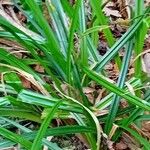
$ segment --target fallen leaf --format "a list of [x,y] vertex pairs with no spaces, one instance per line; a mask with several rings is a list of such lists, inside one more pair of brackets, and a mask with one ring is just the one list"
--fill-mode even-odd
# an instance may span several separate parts
[[131,136],[124,132],[122,137],[122,141],[127,145],[130,150],[141,150],[140,145],[141,144],[134,139],[136,138],[131,137]]
[[40,73],[44,73],[44,68],[41,66],[40,65],[36,65],[34,69],[36,69],[34,70]]
[[84,86],[83,91],[85,94],[93,93],[95,90],[94,88],[86,87],[85,88]]
[[142,66],[144,71],[150,76],[150,53],[146,53],[143,58],[143,66]]
[[5,5],[13,5],[13,2],[10,0],[1,0],[0,3],[0,4]]
[[29,89],[31,88],[31,82],[30,82],[24,78],[22,77],[20,77],[20,78],[22,82],[23,87]]
[[122,141],[120,141],[120,142],[116,144],[116,150],[124,150],[128,148],[127,144],[126,144]]
[[112,2],[109,2],[104,8],[105,15],[108,16],[114,16],[119,18],[120,16],[121,18],[121,15],[118,10],[113,10],[112,8],[113,6]]

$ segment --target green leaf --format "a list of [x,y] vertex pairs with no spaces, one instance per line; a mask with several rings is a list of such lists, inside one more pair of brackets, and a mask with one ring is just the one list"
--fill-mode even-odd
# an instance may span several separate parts
[[[149,17],[145,19],[143,19],[143,22],[140,27],[136,34],[135,39],[135,57],[136,57],[142,53],[145,39],[147,33],[149,28],[148,21],[148,19],[150,19]],[[136,59],[135,62],[135,77],[140,78],[142,78],[141,73],[142,75],[142,57],[140,57]]]
[[[45,136],[45,137],[50,136],[57,136],[69,134],[82,133],[86,133],[90,132],[91,133],[95,133],[95,127],[94,129],[90,127],[84,126],[72,125],[70,126],[64,126],[53,128],[51,128],[47,129]],[[37,136],[37,131],[32,131],[34,132],[26,133],[22,134],[22,137],[28,139],[28,140],[32,140],[35,139],[36,134]],[[16,144],[14,140],[14,142],[7,140],[1,140],[0,143],[0,148],[8,147]]]
[[26,140],[27,139],[10,131],[4,128],[0,127],[0,135],[1,135],[6,138],[11,140],[17,143],[19,143],[27,149],[30,150],[31,146],[32,143],[30,141]]
[[47,42],[46,45],[45,45],[50,54],[54,57],[52,58],[57,62],[57,66],[58,64],[64,72],[66,68],[65,65],[65,59],[62,53],[61,53],[59,45],[57,40],[54,34],[54,33],[46,20],[43,15],[39,7],[34,0],[30,0],[30,1],[27,0],[25,1],[28,6],[29,6],[32,11],[34,15],[34,17],[37,22],[41,28],[42,28],[45,35],[46,41]]
[[96,65],[94,70],[99,71],[101,71],[106,64],[113,58],[116,54],[127,42],[128,41],[132,38],[135,33],[139,28],[143,21],[143,18],[145,18],[145,16],[150,10],[150,8],[147,8],[143,16],[139,17],[139,19],[137,19],[137,20],[128,30],[115,44],[111,47],[109,51],[105,54],[97,65]]
[[47,0],[46,1],[47,7],[49,11],[50,17],[52,21],[53,27],[56,32],[57,38],[60,44],[60,46],[62,50],[62,52],[66,58],[67,52],[67,50],[66,52],[68,45],[68,31],[69,29],[67,19],[68,19],[65,14],[61,4],[60,1],[61,0],[52,0],[51,2]]
[[41,78],[28,66],[19,59],[8,52],[2,48],[0,48],[0,60],[3,60],[8,63],[12,66],[17,67],[31,74],[38,80],[43,83],[43,79],[42,81]]
[[[129,65],[132,53],[133,46],[133,42],[132,39],[129,43],[128,41],[128,44],[126,48],[126,52],[124,57],[121,69],[119,76],[119,78],[117,82],[117,85],[121,90],[124,86],[125,81],[127,74]],[[108,135],[111,129],[117,113],[120,100],[120,97],[116,94],[114,94],[113,99],[111,103],[111,108],[110,108],[106,123],[105,127],[105,131]]]
[[69,85],[71,82],[71,77],[72,73],[71,69],[72,59],[72,55],[71,55],[74,45],[73,46],[74,33],[76,28],[76,24],[77,22],[79,9],[81,4],[81,0],[77,0],[75,10],[73,15],[72,22],[70,29],[68,44],[67,55],[67,63],[66,72]]
[[[90,3],[91,1],[91,5],[95,13],[98,20],[101,25],[105,25],[108,26],[107,20],[103,13],[101,8],[101,4],[102,2],[98,0],[91,0]],[[104,33],[107,39],[109,46],[112,46],[114,44],[115,40],[113,37],[113,36],[109,28],[106,28],[104,31]]]
[[83,70],[88,76],[99,84],[103,86],[108,90],[127,100],[129,102],[143,109],[148,110],[150,111],[150,103],[147,102],[141,99],[136,96],[134,96],[125,92],[124,90],[109,82],[105,79],[104,78],[102,75],[100,75],[93,71],[85,67],[83,67]]
[[[89,56],[87,46],[87,40],[85,36],[82,36],[82,39],[80,45],[80,54],[81,60],[80,60],[82,64],[82,65],[87,66],[88,66],[88,54]],[[81,1],[81,3],[79,11],[79,29],[81,33],[82,31],[82,33],[86,31],[86,17],[85,10],[84,1]]]
[[2,117],[0,117],[0,119],[4,120],[4,121],[8,122],[12,125],[20,129],[25,132],[31,132],[31,130],[21,125],[15,121]]
[[[12,125],[16,127],[22,131],[27,133],[31,133],[33,131],[27,128],[12,120],[2,117],[0,117],[0,119],[1,119],[10,123],[11,125],[12,127]],[[47,146],[49,146],[47,147],[53,150],[57,150],[55,149],[60,150],[61,150],[57,145],[56,143],[51,143],[53,142],[48,141],[45,139],[43,139],[42,142],[44,144]],[[11,145],[15,143],[12,142],[6,142],[6,144],[5,146],[3,142],[1,143],[0,141],[0,146],[2,143],[3,147],[3,148],[13,146]]]
[[99,26],[95,26],[86,30],[86,31],[82,33],[81,37],[84,36],[86,36],[96,31],[101,31],[107,28],[108,28],[110,27],[106,25],[103,25]]
[[133,138],[135,138],[144,146],[145,150],[149,150],[150,146],[150,143],[140,135],[135,131],[134,130],[127,127],[121,126],[118,127],[122,128],[127,131],[133,136],[135,137]]
[[[95,22],[93,23],[97,25],[100,23],[100,25],[104,25],[108,26],[108,21],[106,17],[103,13],[102,6],[102,1],[96,0],[92,0],[90,1],[93,11],[94,11],[94,15],[96,15],[96,17],[97,17]],[[107,28],[103,30],[105,36],[107,40],[109,47],[112,47],[114,45],[115,41],[115,40],[111,31],[109,28]],[[119,68],[120,68],[121,61],[119,56],[118,54],[116,58],[115,56],[115,60]],[[96,37],[96,38],[98,42],[98,36],[93,36]],[[98,32],[97,33],[98,35]]]
[[[112,92],[110,93],[99,101],[97,102],[96,107],[96,108],[101,110],[106,108],[111,104],[111,100],[112,100],[114,94]],[[132,79],[128,80],[127,84],[128,82],[133,88],[137,87],[141,85],[141,81],[140,80],[133,77],[134,78],[130,78]],[[128,91],[128,89],[126,85],[124,88],[124,89],[127,93]]]
[[40,123],[41,122],[40,115],[37,115],[37,113],[25,110],[20,108],[20,109],[9,108],[5,107],[7,108],[0,108],[0,116],[4,116],[2,117],[7,116],[12,117],[16,117],[24,119],[29,120]]
[[[128,118],[125,118],[125,121],[123,118],[122,126],[127,127],[133,122],[134,122],[137,117],[144,113],[144,110],[140,109],[141,108],[137,108],[133,110]],[[144,98],[146,102],[147,101],[150,102],[150,92],[148,89],[147,91]],[[120,137],[121,131],[122,130],[118,130],[114,136],[113,138],[114,140],[118,139],[119,135]]]
[[33,144],[31,148],[31,150],[38,150],[39,149],[40,150],[41,148],[42,138],[43,138],[50,123],[53,118],[53,117],[62,101],[58,101],[54,106],[54,108],[53,106],[50,110],[49,108],[49,113],[48,114],[42,123],[38,132],[34,140]]
[[22,83],[20,79],[16,73],[12,72],[9,72],[4,74],[4,79],[6,83],[12,87],[18,92],[23,88]]
[[74,10],[73,6],[72,8],[68,0],[60,0],[65,12],[66,12],[69,17],[72,18],[73,16]]
[[23,91],[19,93],[18,97],[21,101],[25,103],[32,104],[39,106],[46,107],[53,107],[55,103],[61,100],[62,102],[62,103],[59,108],[63,110],[74,112],[80,113],[84,113],[83,112],[82,108],[78,105],[73,103],[69,103],[69,102],[65,100],[67,99],[61,99],[45,96],[31,91],[23,90],[21,90]]

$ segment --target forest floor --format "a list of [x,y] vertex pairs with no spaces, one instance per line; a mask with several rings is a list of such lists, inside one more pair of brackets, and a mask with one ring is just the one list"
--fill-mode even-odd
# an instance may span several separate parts
[[[128,6],[132,6],[134,5],[133,1],[115,0],[110,1],[112,2],[107,3],[107,5],[105,5],[104,10],[105,15],[109,18],[110,25],[114,36],[119,39],[127,30],[128,28],[128,23],[130,18],[131,12]],[[68,135],[70,136],[52,137],[51,141],[58,144],[58,146],[65,150],[84,150],[88,149],[86,144],[86,140],[85,142],[80,135]],[[103,148],[101,149],[118,150],[140,150],[140,148],[139,143],[138,143],[132,138],[125,133],[124,133],[121,139],[116,143],[111,142],[113,141],[107,141],[103,140]],[[15,54],[19,57],[26,57],[24,53],[23,54],[24,49],[18,44],[14,42],[1,38],[0,41],[0,47],[3,47],[10,51],[20,51],[22,52]],[[19,11],[12,7],[14,5],[8,0],[4,0],[6,1],[2,1],[2,4],[7,12],[7,13],[11,13],[12,16],[16,15],[17,19],[21,24],[26,22],[26,18]],[[116,81],[118,78],[119,72],[117,66],[112,62],[107,65],[106,68],[109,72],[108,77],[113,80]],[[101,55],[105,54],[108,46],[103,34],[101,33],[100,32],[99,37],[100,43],[98,47],[98,50]],[[145,121],[142,125],[140,133],[142,133],[144,137],[150,138],[150,121]],[[150,72],[149,66],[150,62],[150,54],[146,52],[143,56],[143,61],[147,69],[146,68],[148,75]],[[150,49],[150,33],[146,38],[144,46],[144,50],[146,50]],[[85,89],[85,91],[88,97],[92,100],[93,96],[92,98],[93,89]],[[24,87],[28,88],[32,88],[31,84],[23,79],[22,80],[23,84],[24,82]],[[42,74],[43,70],[44,69],[37,65],[38,66],[34,66],[36,71],[41,72]],[[134,70],[133,66],[132,65],[128,73],[129,76],[133,74]],[[123,102],[119,105],[123,105],[121,106],[124,107],[128,104],[125,102]],[[123,49],[120,53],[120,56],[124,57],[124,52]],[[149,5],[149,1],[145,1],[145,5]],[[11,148],[7,150],[14,150],[17,148]],[[72,5],[75,1],[71,1]],[[87,6],[87,12],[89,8]],[[46,17],[46,13],[45,11],[45,15]],[[46,150],[46,147],[45,149],[42,150]]]

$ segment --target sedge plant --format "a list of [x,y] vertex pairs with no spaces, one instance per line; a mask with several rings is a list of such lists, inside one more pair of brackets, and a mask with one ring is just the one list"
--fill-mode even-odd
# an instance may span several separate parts
[[[133,76],[127,75],[132,57],[140,54],[143,48],[144,41],[149,28],[149,16],[150,8],[144,8],[142,2],[136,1],[135,16],[129,25],[129,29],[119,39],[115,39],[110,27],[108,19],[103,12],[103,5],[102,1],[94,0],[90,0],[89,5],[91,7],[92,25],[87,25],[87,19],[86,8],[83,0],[76,0],[75,4],[71,5],[67,0],[45,0],[45,3],[40,0],[14,0],[13,3],[16,8],[23,13],[27,20],[25,24],[20,24],[7,14],[4,9],[0,9],[0,38],[16,42],[24,49],[28,55],[21,58],[4,48],[0,47],[0,66],[1,78],[0,91],[1,95],[0,100],[0,122],[1,120],[0,134],[3,138],[0,142],[0,148],[6,148],[20,143],[21,149],[35,150],[42,149],[43,146],[47,146],[49,149],[56,150],[62,149],[55,143],[51,142],[46,139],[47,136],[58,136],[79,133],[87,142],[87,147],[93,150],[99,150],[103,144],[102,138],[104,137],[108,140],[117,141],[123,132],[129,132],[144,148],[148,150],[150,146],[149,142],[130,127],[131,123],[139,127],[140,120],[149,120],[150,116],[143,113],[150,110],[150,105],[149,100],[150,92],[150,88],[138,88],[143,87],[147,84],[148,80],[143,80],[141,75],[142,71],[141,62],[141,58],[135,60],[135,72]],[[99,86],[106,91],[105,96],[92,103],[84,91],[84,87],[88,87],[93,83]],[[116,81],[111,82],[107,75],[105,67],[112,60],[114,60],[120,72],[117,83]],[[103,32],[108,44],[108,49],[105,55],[101,56],[97,50],[98,36],[99,32]],[[33,122],[39,126],[35,129],[31,129],[24,126],[24,121]],[[54,126],[52,120],[59,119],[64,121],[63,126]],[[126,100],[128,104],[127,108],[121,108],[119,104],[121,100]],[[23,83],[22,78],[31,84],[33,88],[26,88]],[[34,69],[35,64],[40,66],[45,70],[41,73]],[[125,48],[123,62],[119,56],[119,52],[123,48]],[[133,90],[139,89],[134,96],[129,88],[129,84]],[[48,18],[43,14],[45,8],[48,13]],[[103,115],[98,114],[104,110],[107,110],[107,113]],[[112,133],[115,125],[118,128]],[[13,131],[14,128],[19,130],[20,132]],[[140,94],[142,91],[143,95]]]

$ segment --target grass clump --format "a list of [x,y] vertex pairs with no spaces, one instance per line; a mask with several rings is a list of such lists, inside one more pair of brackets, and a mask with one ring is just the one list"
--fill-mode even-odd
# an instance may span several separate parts
[[[12,18],[2,9],[0,9],[0,38],[6,39],[18,43],[23,49],[26,55],[19,57],[16,52],[11,52],[4,48],[0,47],[0,63],[1,79],[0,90],[1,94],[0,103],[0,111],[1,121],[5,123],[0,127],[0,134],[4,139],[0,141],[0,148],[4,148],[12,146],[18,143],[23,147],[27,149],[36,150],[41,149],[44,145],[51,149],[61,149],[54,143],[50,142],[45,138],[48,136],[56,136],[80,133],[90,149],[97,150],[103,145],[103,139],[117,141],[123,132],[128,132],[138,140],[146,150],[150,147],[149,142],[129,126],[139,127],[139,119],[146,111],[150,111],[150,105],[149,101],[150,91],[149,87],[144,88],[148,81],[148,77],[142,72],[141,58],[135,59],[135,71],[132,76],[128,75],[131,60],[133,56],[137,56],[142,52],[145,38],[149,28],[149,16],[150,8],[145,8],[141,2],[136,2],[135,13],[135,18],[132,18],[127,31],[119,39],[115,39],[110,28],[107,17],[103,13],[103,4],[98,0],[90,0],[89,6],[91,7],[91,16],[90,25],[87,25],[87,19],[86,8],[83,0],[77,0],[73,6],[66,0],[45,0],[45,2],[38,0],[15,0],[13,4],[26,18],[26,23],[22,25]],[[103,56],[99,55],[97,48],[99,32],[104,33],[108,46],[108,50]],[[119,71],[118,80],[111,81],[107,75],[108,71],[105,66],[113,60]],[[25,122],[33,122],[39,127],[32,129],[25,126]],[[122,61],[119,55],[119,51],[124,48],[124,57]],[[124,108],[120,107],[120,102],[125,100],[128,105]],[[104,90],[103,95],[99,98],[99,92],[95,90],[99,84],[98,90]],[[91,98],[88,96],[89,90],[94,89],[94,96]],[[55,120],[61,120],[61,126],[54,124]],[[46,16],[42,13],[45,9],[48,11]],[[13,131],[12,129],[18,129],[19,133]],[[134,94],[133,89],[137,89]]]

